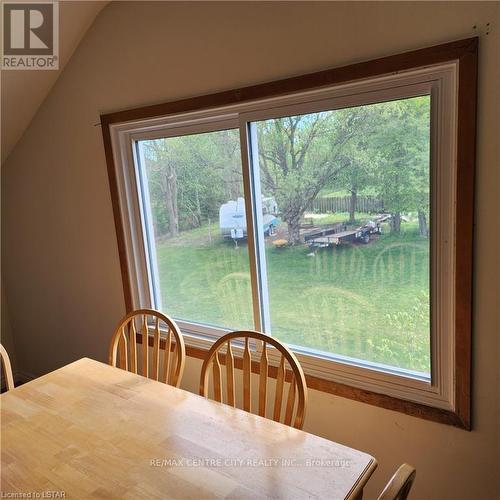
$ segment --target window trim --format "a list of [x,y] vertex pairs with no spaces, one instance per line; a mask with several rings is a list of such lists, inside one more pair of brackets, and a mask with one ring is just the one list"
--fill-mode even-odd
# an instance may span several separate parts
[[[323,87],[336,85],[340,89],[344,83],[385,75],[393,75],[403,71],[449,62],[458,61],[458,102],[456,160],[455,220],[460,220],[460,238],[454,237],[455,282],[454,291],[454,317],[455,341],[452,364],[449,368],[455,379],[453,398],[454,403],[451,408],[437,408],[428,403],[409,401],[402,397],[384,394],[350,384],[348,379],[333,381],[319,370],[306,376],[309,387],[330,393],[470,430],[471,333],[473,195],[473,178],[475,155],[475,137],[478,39],[473,38],[306,75],[235,90],[119,112],[101,115],[104,143],[116,229],[126,308],[133,309],[131,282],[138,278],[129,272],[127,246],[134,245],[127,238],[122,219],[118,189],[120,170],[116,168],[114,154],[118,163],[131,161],[132,152],[121,149],[114,153],[112,134],[130,125],[130,121],[140,122],[147,119],[148,137],[157,127],[164,126],[169,117],[175,115],[177,121],[180,114],[203,110],[199,113],[213,114],[215,108],[224,107],[227,119],[232,105],[240,107],[243,103],[251,105],[254,100],[272,99],[292,93],[321,92]],[[206,352],[202,342],[187,348],[188,356],[203,357]],[[247,214],[251,214],[251,203],[248,199]]]

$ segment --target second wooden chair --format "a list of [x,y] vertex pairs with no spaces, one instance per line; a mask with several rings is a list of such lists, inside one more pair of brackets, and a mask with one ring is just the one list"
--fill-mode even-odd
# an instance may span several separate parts
[[[150,309],[142,309],[133,311],[126,315],[116,328],[110,343],[109,356],[109,364],[119,367],[134,373],[178,387],[180,384],[183,373],[185,361],[185,348],[183,338],[179,328],[173,319],[157,311]],[[139,360],[138,356],[137,345],[140,338],[141,344]],[[152,350],[143,348],[148,345],[153,348]]]
[[392,477],[378,498],[378,500],[406,500],[408,496],[416,475],[416,469],[407,463],[401,465]]
[[8,391],[14,388],[14,384],[12,370],[9,356],[5,348],[0,343],[0,356],[3,367],[3,372],[5,379],[6,387]]
[[[252,412],[252,399],[251,382],[252,364],[259,376],[258,399],[258,414],[265,417],[267,412],[268,392],[268,378],[271,372],[275,373],[276,383],[274,396],[271,400],[273,421],[281,421],[283,416],[283,423],[301,429],[303,425],[307,400],[307,388],[304,373],[295,355],[284,345],[276,339],[255,331],[239,331],[229,333],[218,339],[210,349],[202,367],[200,386],[200,394],[208,398],[210,373],[213,375],[213,394],[216,401],[225,403],[234,407],[236,403],[235,390],[236,386],[234,373],[235,367],[243,370],[243,393],[242,406],[245,411]],[[252,362],[252,354],[250,348],[251,338],[263,346],[259,355],[259,362]],[[278,354],[277,367],[270,364],[269,359],[268,347],[275,347],[273,354]],[[221,361],[225,366],[225,373],[226,397],[223,398]],[[235,358],[233,350],[239,340],[239,350],[243,351],[242,358]],[[288,384],[288,392],[285,402],[284,395]],[[232,347],[231,341],[235,341]],[[285,403],[283,415],[283,403]]]

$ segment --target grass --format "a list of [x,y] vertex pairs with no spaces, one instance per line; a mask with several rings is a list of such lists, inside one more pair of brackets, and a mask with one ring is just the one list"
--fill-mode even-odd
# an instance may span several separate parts
[[[307,245],[277,249],[266,244],[266,255],[272,330],[273,335],[288,343],[429,373],[429,253],[428,240],[420,238],[416,222],[403,223],[401,235],[385,233],[370,243],[319,250],[313,257]],[[165,310],[175,317],[237,329],[253,327],[247,249],[245,244],[235,247],[232,241],[224,241],[219,236],[217,227],[204,227],[183,234],[177,238],[157,244],[158,266]]]

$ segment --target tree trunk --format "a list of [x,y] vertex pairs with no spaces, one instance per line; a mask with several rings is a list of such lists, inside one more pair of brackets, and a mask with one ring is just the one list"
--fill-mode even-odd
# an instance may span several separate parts
[[424,237],[428,237],[429,233],[428,228],[425,211],[419,210],[418,213],[419,228],[420,236]]
[[178,215],[177,190],[177,181],[175,169],[171,169],[171,171],[165,176],[166,186],[166,202],[167,210],[169,218],[169,228],[170,236],[173,237],[178,236],[179,232]]
[[300,236],[300,215],[292,217],[286,220],[287,224],[288,232],[288,240],[291,245],[295,245],[301,243]]
[[396,212],[392,214],[391,223],[391,231],[397,234],[401,233],[400,232],[401,222],[401,214],[400,212]]
[[357,199],[357,189],[353,187],[351,190],[351,193],[349,207],[349,223],[353,224],[355,221],[355,215]]
[[196,219],[197,227],[201,227],[202,221],[202,214],[200,201],[199,194],[198,186],[196,184]]

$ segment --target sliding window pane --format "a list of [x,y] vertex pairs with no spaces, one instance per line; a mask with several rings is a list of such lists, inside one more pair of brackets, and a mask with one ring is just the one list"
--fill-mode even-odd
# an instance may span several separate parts
[[290,344],[368,362],[415,371],[426,376],[430,373],[429,239],[430,143],[430,95],[345,109],[272,119],[251,124],[259,146],[253,150],[258,158],[262,199],[274,199],[279,221],[272,234],[264,238],[271,330],[273,335]]
[[246,225],[239,134],[238,130],[224,130],[214,132],[142,141],[138,143],[142,177],[144,211],[150,220],[149,249],[153,279],[156,286],[157,301],[164,312],[180,320],[231,329],[253,327],[248,251],[246,244]]

